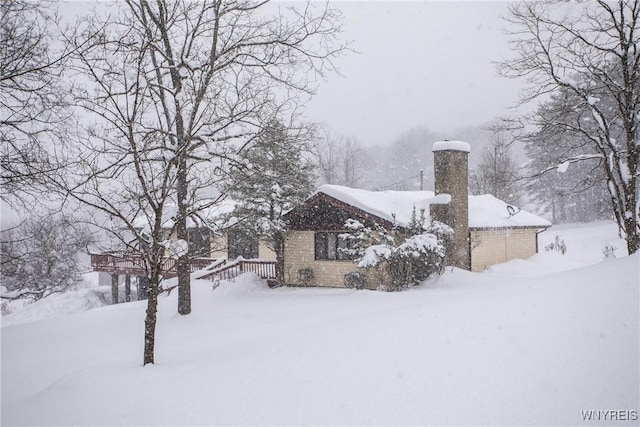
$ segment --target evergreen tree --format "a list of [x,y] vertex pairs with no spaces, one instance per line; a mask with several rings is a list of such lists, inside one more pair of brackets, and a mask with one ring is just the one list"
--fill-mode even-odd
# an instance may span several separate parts
[[[579,130],[595,133],[595,122],[579,107],[580,99],[569,91],[562,89],[539,107],[536,113],[538,127],[522,137],[526,142],[526,153],[530,160],[528,167],[526,189],[532,197],[532,201],[544,211],[551,214],[553,222],[581,222],[612,217],[611,197],[607,188],[602,156],[594,151],[585,152],[585,147],[589,147],[589,143]],[[610,104],[601,108],[609,115],[613,115],[614,104],[606,98],[606,94],[601,94],[601,104]],[[568,127],[566,123],[575,123]]]
[[240,152],[240,161],[231,169],[229,195],[237,202],[234,214],[241,221],[238,226],[255,234],[257,238],[265,242],[276,253],[276,275],[279,283],[284,283],[284,239],[287,228],[283,215],[306,199],[314,189],[315,176],[313,163],[309,159],[309,134],[308,129],[287,130],[278,120],[267,125],[254,144]]

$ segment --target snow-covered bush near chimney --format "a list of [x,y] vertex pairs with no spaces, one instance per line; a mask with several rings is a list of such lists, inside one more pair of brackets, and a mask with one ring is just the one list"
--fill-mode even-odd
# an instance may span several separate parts
[[445,267],[446,249],[443,239],[452,233],[450,227],[436,221],[431,221],[425,227],[426,219],[425,211],[421,210],[418,214],[414,208],[409,226],[405,228],[394,227],[391,231],[378,226],[374,230],[353,219],[348,220],[344,227],[351,231],[339,236],[347,242],[347,249],[338,249],[350,255],[358,267],[364,269],[372,282],[381,290],[392,291],[401,290],[417,284],[425,280],[434,274],[441,274]]
[[360,271],[349,271],[344,276],[344,283],[347,288],[360,290],[365,288],[367,280],[366,274]]

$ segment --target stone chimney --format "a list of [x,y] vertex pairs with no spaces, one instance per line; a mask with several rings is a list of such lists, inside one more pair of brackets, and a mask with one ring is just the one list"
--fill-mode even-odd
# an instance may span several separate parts
[[468,155],[470,151],[470,144],[460,141],[443,141],[433,143],[434,162],[435,194],[448,194],[452,197],[449,205],[432,205],[431,214],[433,218],[450,226],[454,231],[452,246],[449,250],[449,260],[452,265],[469,270],[471,266],[468,217]]

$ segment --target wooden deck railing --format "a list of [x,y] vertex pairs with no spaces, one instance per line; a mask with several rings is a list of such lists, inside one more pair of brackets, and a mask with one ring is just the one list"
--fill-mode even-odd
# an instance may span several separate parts
[[[105,272],[113,274],[127,274],[141,276],[146,275],[145,263],[141,255],[129,253],[115,253],[90,254],[91,258],[91,266],[94,271]],[[190,270],[192,273],[203,269],[219,260],[215,258],[192,258],[190,261]],[[172,258],[165,258],[162,268],[165,278],[175,277],[177,275],[176,260]]]
[[[252,259],[248,260],[240,258],[227,263],[226,258],[191,258],[190,263],[190,273],[200,272],[195,278],[209,280],[230,280],[243,273],[252,272],[265,279],[272,279],[276,278],[275,262]],[[146,276],[145,265],[141,255],[129,253],[103,253],[101,254],[91,254],[91,265],[93,270],[113,274],[126,274],[140,276]],[[163,274],[165,278],[177,277],[176,259],[166,258],[163,265]]]
[[130,254],[106,253],[100,254],[91,254],[91,265],[94,271],[114,272],[114,270],[144,270],[144,264],[141,256]]
[[227,264],[215,269],[200,277],[201,279],[212,280],[227,280],[232,279],[241,274],[251,272],[255,273],[262,278],[267,279],[274,279],[276,276],[275,266],[276,262],[272,261],[254,260],[247,260],[239,258]]

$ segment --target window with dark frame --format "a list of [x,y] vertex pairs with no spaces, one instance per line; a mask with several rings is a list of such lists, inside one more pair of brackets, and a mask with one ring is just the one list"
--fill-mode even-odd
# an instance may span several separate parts
[[315,232],[315,260],[352,260],[353,258],[339,249],[348,249],[348,242],[338,236],[344,232]]

